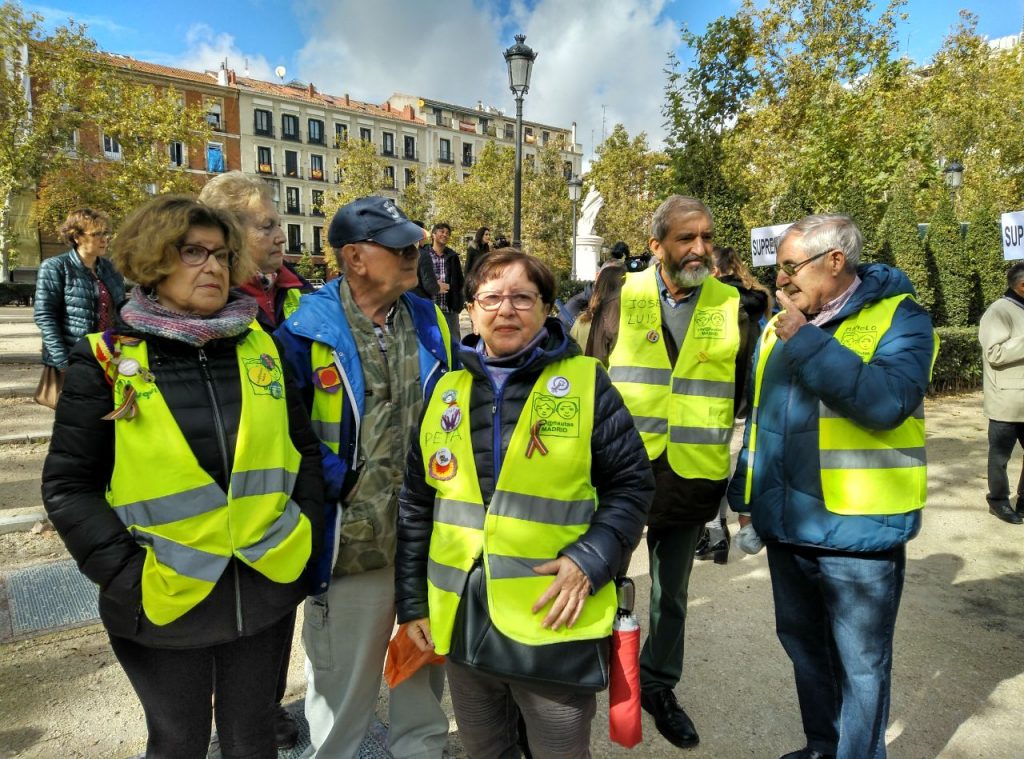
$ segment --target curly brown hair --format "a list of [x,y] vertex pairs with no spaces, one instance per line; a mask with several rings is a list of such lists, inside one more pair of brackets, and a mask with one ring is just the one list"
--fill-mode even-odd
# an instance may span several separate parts
[[86,207],[71,211],[59,231],[60,239],[70,245],[73,249],[77,250],[77,238],[89,232],[110,232],[110,219],[105,213]]
[[165,195],[154,198],[133,211],[123,224],[112,244],[110,257],[116,268],[127,278],[145,287],[153,287],[181,265],[178,249],[191,227],[219,228],[224,235],[226,248],[233,253],[230,266],[230,283],[236,286],[245,282],[255,274],[256,268],[247,249],[244,236],[234,214],[201,204],[191,195]]

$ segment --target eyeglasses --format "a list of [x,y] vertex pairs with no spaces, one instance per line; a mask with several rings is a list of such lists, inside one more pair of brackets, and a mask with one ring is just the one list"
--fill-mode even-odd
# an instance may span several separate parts
[[796,275],[799,270],[808,264],[834,251],[834,249],[828,249],[805,260],[794,264],[788,262],[778,265],[778,268],[790,278]]
[[499,309],[504,300],[508,299],[515,310],[520,311],[528,311],[535,306],[539,298],[539,293],[531,292],[517,292],[509,294],[501,294],[493,292],[486,292],[475,295],[474,300],[483,311],[495,311]]
[[188,266],[200,266],[206,263],[210,256],[214,257],[221,266],[229,269],[233,266],[235,259],[235,253],[225,248],[217,250],[211,250],[203,246],[194,244],[178,246],[178,250],[181,261]]

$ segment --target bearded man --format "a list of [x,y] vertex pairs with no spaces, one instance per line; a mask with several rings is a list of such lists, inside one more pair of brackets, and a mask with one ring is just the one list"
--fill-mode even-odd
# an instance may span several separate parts
[[662,203],[653,216],[649,246],[657,260],[655,266],[627,275],[620,299],[606,301],[618,314],[594,315],[594,330],[612,329],[592,339],[634,418],[656,475],[656,495],[648,520],[647,542],[652,582],[649,633],[641,653],[641,704],[654,718],[658,732],[677,747],[692,747],[700,741],[693,723],[673,693],[682,675],[689,577],[703,524],[716,515],[730,475],[730,443],[737,400],[743,396],[747,360],[751,347],[746,313],[740,306],[739,291],[709,276],[712,267],[713,221],[709,208],[695,198],[674,195]]

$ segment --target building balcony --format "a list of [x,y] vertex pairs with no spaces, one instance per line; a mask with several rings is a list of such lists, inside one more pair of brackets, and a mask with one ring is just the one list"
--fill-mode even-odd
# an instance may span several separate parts
[[322,168],[311,168],[309,171],[309,179],[317,181],[327,181],[326,177],[325,172]]
[[272,126],[267,128],[254,127],[254,135],[267,137],[274,138],[274,130]]
[[419,161],[418,151],[414,149],[404,151],[401,157],[405,160],[415,161]]
[[380,155],[386,157],[395,157],[395,153],[394,146],[382,145]]
[[275,167],[273,163],[257,163],[256,168],[257,173],[263,175],[272,176],[276,175]]
[[289,203],[285,202],[283,212],[288,215],[305,215],[302,204],[300,203]]
[[298,142],[302,142],[302,137],[301,130],[295,132],[291,132],[283,131],[281,138],[282,140]]
[[471,155],[463,155],[461,162],[462,167],[472,167],[476,162],[476,158]]
[[324,217],[325,213],[322,207],[315,205],[310,209],[310,216],[320,217]]
[[300,179],[304,178],[304,171],[302,167],[290,167],[286,166],[283,176],[291,178],[295,178]]
[[310,135],[307,140],[307,144],[322,145],[326,145],[323,135],[317,136]]
[[440,153],[438,159],[439,163],[454,164],[454,158],[451,154],[445,153]]

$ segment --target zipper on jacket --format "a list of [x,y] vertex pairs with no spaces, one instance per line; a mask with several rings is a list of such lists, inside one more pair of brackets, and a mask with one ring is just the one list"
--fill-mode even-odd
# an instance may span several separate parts
[[[228,455],[228,441],[215,388],[206,355],[202,348],[198,348],[198,359],[203,380],[210,401],[213,421],[224,474],[227,481],[225,491],[230,490],[230,482],[231,470]],[[234,579],[234,589],[236,613],[236,624],[239,635],[243,634],[243,625],[241,608],[240,585],[237,562],[232,560]],[[231,530],[230,513],[228,509],[229,533]]]

